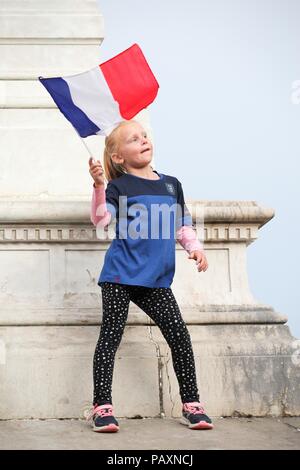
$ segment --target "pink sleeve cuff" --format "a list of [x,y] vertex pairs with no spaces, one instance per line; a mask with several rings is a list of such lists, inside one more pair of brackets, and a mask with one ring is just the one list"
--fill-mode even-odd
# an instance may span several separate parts
[[196,232],[192,226],[182,226],[177,230],[176,234],[176,238],[179,243],[189,254],[194,251],[204,251],[204,249],[203,245],[197,238]]
[[97,188],[93,185],[93,191],[91,205],[91,214],[90,218],[92,223],[96,226],[99,224],[104,227],[110,223],[111,219],[111,213],[107,210],[106,201],[106,197],[104,185]]

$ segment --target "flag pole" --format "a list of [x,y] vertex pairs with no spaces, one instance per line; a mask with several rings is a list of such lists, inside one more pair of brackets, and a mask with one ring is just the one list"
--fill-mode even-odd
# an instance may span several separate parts
[[77,134],[79,137],[81,141],[85,147],[88,152],[90,156],[90,157],[94,158],[92,153],[91,151],[84,140],[79,134],[77,131]]

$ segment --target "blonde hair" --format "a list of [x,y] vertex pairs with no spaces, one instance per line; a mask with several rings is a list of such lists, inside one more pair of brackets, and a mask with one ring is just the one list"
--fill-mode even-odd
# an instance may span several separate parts
[[122,121],[114,128],[110,134],[106,136],[105,140],[105,144],[103,158],[103,166],[105,177],[108,182],[121,176],[127,173],[126,169],[120,164],[116,164],[111,157],[113,153],[118,153],[119,149],[120,139],[120,130],[127,125],[133,123],[138,123],[138,121],[131,119],[133,120],[126,120]]

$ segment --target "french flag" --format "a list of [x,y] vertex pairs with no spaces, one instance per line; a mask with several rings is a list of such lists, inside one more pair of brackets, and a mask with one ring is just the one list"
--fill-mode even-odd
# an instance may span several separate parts
[[39,77],[40,81],[49,93],[59,109],[70,122],[81,137],[97,134],[106,135],[122,120],[130,120],[139,112],[153,102],[158,92],[159,85],[148,64],[138,44],[133,45],[114,57],[86,72],[70,76],[47,78]]

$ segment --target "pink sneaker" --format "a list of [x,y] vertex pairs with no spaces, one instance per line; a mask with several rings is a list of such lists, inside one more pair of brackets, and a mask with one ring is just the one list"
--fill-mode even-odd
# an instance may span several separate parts
[[202,403],[198,402],[189,402],[183,403],[182,410],[182,416],[180,419],[181,423],[186,425],[192,429],[213,429],[213,425],[211,420],[205,413],[204,408]]
[[93,431],[100,432],[116,432],[119,430],[119,426],[118,422],[113,415],[113,406],[108,403],[107,404],[95,405],[92,409],[90,413],[86,418],[88,421],[92,419]]

